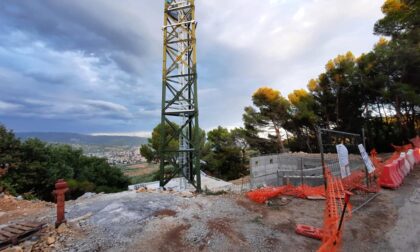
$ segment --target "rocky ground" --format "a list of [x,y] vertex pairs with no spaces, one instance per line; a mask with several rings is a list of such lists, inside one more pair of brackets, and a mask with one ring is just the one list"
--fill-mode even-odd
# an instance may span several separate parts
[[[18,245],[14,251],[200,251],[314,251],[320,246],[320,241],[296,235],[294,229],[297,223],[321,227],[323,218],[324,200],[306,200],[291,198],[277,198],[268,205],[262,205],[250,201],[243,195],[232,194],[214,195],[198,195],[174,193],[138,192],[133,191],[114,194],[87,195],[75,201],[68,201],[66,207],[68,223],[57,229],[53,229],[54,217],[54,204],[42,202],[30,202],[9,197],[0,198],[0,227],[8,223],[24,220],[45,222],[49,225],[31,239]],[[382,190],[378,196],[368,204],[354,213],[352,218],[344,224],[343,251],[420,251],[420,184],[420,166],[405,179],[403,185],[397,190]],[[368,195],[355,195],[352,200],[355,208]]]

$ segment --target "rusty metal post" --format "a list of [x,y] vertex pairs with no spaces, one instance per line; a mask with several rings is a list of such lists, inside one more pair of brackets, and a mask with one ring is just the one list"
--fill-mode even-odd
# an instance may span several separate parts
[[65,194],[69,189],[67,183],[62,179],[57,180],[57,181],[55,185],[55,189],[53,192],[56,198],[57,216],[55,227],[57,228],[60,224],[65,223],[66,223],[65,214]]
[[341,215],[339,224],[338,229],[338,231],[340,231],[344,217],[347,206],[350,200],[350,198],[352,194],[353,193],[347,192],[345,192],[345,196],[344,201],[345,202]]

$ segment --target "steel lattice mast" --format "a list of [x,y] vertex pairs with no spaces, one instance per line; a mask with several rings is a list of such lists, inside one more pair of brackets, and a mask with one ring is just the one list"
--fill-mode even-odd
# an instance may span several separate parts
[[[196,39],[195,32],[196,28],[194,0],[165,0],[163,35],[163,61],[162,84],[162,104],[160,136],[161,134],[160,155],[160,186],[163,187],[173,178],[179,174],[183,177],[199,191],[201,191],[199,135],[197,89],[196,54]],[[173,143],[177,139],[179,142],[178,148],[174,148]]]

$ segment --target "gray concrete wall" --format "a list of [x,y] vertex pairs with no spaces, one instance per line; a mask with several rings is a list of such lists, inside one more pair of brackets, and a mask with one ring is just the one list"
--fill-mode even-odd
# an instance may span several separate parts
[[[250,168],[251,186],[254,188],[262,186],[279,186],[288,183],[296,185],[303,184],[314,185],[321,185],[323,182],[321,159],[320,154],[294,153],[285,153],[281,154],[278,154],[254,157],[250,158]],[[324,157],[326,164],[335,176],[340,176],[340,170],[338,162],[338,158],[336,154],[326,154]],[[356,155],[350,155],[350,166],[351,170],[359,169],[363,167],[363,163],[362,158]]]

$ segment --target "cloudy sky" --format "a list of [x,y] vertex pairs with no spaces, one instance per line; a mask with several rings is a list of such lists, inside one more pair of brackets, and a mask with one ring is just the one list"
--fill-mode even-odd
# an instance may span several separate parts
[[[163,0],[74,0],[70,1],[46,0],[17,1],[12,0],[0,0],[0,122],[15,131],[50,131],[92,133],[147,133],[160,121]],[[326,62],[340,53],[350,50],[356,55],[369,51],[378,38],[372,34],[374,22],[383,16],[380,10],[383,0],[228,0],[196,0],[199,103],[201,127],[207,130],[221,125],[227,127],[241,126],[242,109],[251,103],[251,95],[259,86],[269,86],[279,89],[284,96],[297,88],[305,88],[308,81],[323,71]]]

